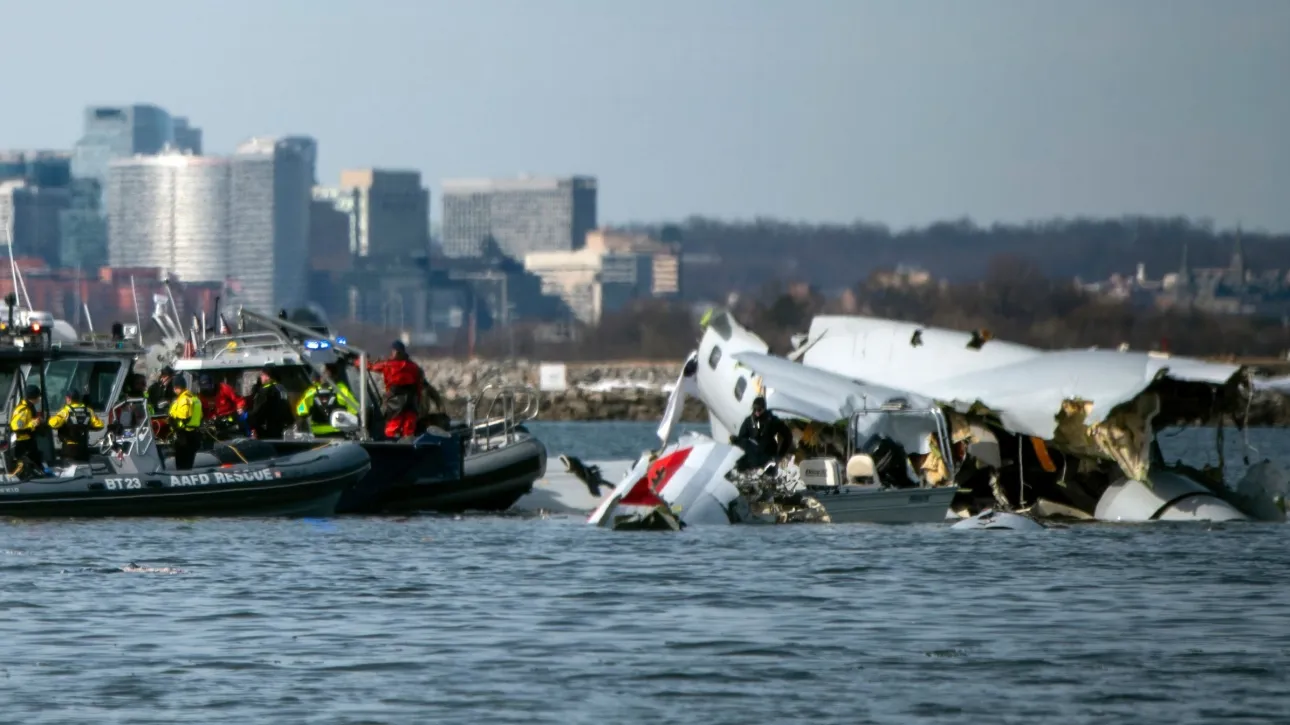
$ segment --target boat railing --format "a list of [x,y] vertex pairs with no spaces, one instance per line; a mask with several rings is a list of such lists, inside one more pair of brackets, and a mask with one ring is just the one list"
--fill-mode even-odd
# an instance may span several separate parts
[[467,401],[466,424],[470,432],[469,444],[471,451],[489,450],[502,447],[515,441],[518,427],[536,418],[540,408],[540,393],[533,385],[523,384],[492,383],[484,386],[478,394]]
[[[119,402],[110,409],[109,420],[121,424],[121,431],[117,433],[110,432],[101,439],[100,446],[104,453],[116,453],[123,457],[147,454],[155,443],[155,436],[152,426],[152,417],[149,412],[145,398],[128,398]],[[128,419],[128,424],[120,422]]]
[[250,351],[279,350],[285,347],[295,348],[292,341],[283,335],[273,332],[253,332],[227,335],[210,337],[203,341],[199,356],[204,358],[217,359],[226,354],[238,354]]

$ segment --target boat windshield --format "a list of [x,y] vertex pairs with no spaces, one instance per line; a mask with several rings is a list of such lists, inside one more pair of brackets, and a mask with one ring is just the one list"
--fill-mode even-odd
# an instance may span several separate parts
[[123,365],[122,360],[86,360],[64,359],[47,363],[45,373],[47,398],[51,407],[61,406],[66,394],[74,390],[82,392],[87,396],[86,403],[94,411],[105,411],[113,401],[113,393]]
[[[224,381],[229,383],[237,394],[241,396],[249,395],[259,380],[260,367],[232,368],[227,367],[220,369],[198,370],[188,371],[196,379],[206,375],[214,383]],[[277,365],[275,369],[276,380],[286,389],[291,400],[296,400],[311,384],[309,367],[302,365]]]

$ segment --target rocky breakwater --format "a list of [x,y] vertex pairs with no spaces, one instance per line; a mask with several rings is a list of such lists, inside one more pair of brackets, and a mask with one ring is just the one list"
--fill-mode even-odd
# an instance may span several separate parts
[[[566,363],[565,391],[542,391],[539,420],[622,420],[657,421],[662,417],[668,398],[681,370],[682,362],[622,361],[597,363]],[[540,362],[523,360],[507,361],[439,359],[418,359],[431,383],[441,392],[452,417],[463,417],[467,399],[489,383],[528,384],[538,388]],[[707,418],[701,402],[691,399],[686,401],[682,421],[706,422]]]

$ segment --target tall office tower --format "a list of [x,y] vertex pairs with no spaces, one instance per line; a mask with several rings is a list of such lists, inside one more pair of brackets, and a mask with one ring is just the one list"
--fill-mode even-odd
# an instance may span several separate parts
[[72,173],[74,177],[95,179],[106,186],[109,166],[111,160],[141,154],[157,154],[174,141],[174,123],[168,111],[152,105],[138,104],[129,106],[92,106],[85,109],[83,136],[76,144],[72,162]]
[[443,244],[445,256],[475,257],[483,255],[488,240],[493,240],[504,254],[520,261],[532,251],[567,251],[582,248],[586,234],[597,226],[597,186],[595,177],[574,176],[562,178],[538,178],[447,180],[443,182]]
[[67,253],[66,264],[86,266],[101,262],[108,257],[107,206],[109,168],[112,161],[141,154],[148,155],[159,154],[175,141],[175,122],[166,110],[151,104],[90,106],[85,109],[82,136],[75,145],[71,165],[72,175],[76,180],[69,209],[63,213],[63,235],[60,248]]
[[356,256],[390,259],[427,255],[429,250],[429,191],[421,184],[420,172],[370,169],[342,171],[340,179],[339,190],[354,192],[358,229],[353,252]]
[[307,301],[309,219],[317,146],[313,139],[305,137],[254,138],[241,145],[230,159],[229,248],[229,275],[235,280],[236,302],[266,314],[302,305]]
[[67,152],[51,151],[22,151],[18,152],[0,152],[0,244],[7,243],[6,232],[13,235],[13,252],[16,256],[39,257],[52,267],[60,266],[61,216],[70,205],[70,156]]
[[109,265],[119,268],[160,267],[184,281],[224,282],[228,274],[230,179],[229,159],[168,153],[154,156],[139,156],[110,162],[107,187],[108,247]]
[[185,117],[174,117],[172,121],[173,125],[173,146],[179,151],[198,155],[202,155],[202,129],[189,125],[189,120]]

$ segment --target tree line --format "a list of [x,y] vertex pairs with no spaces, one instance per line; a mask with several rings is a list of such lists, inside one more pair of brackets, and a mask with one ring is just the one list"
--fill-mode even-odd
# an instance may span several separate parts
[[[864,314],[962,330],[988,329],[996,338],[1051,349],[1095,346],[1113,348],[1126,343],[1135,350],[1162,350],[1193,356],[1283,356],[1290,347],[1290,331],[1281,319],[1215,315],[1192,311],[1137,310],[1128,303],[1086,294],[1067,279],[1046,274],[1043,262],[1031,256],[1000,254],[986,260],[979,280],[941,282],[914,287],[888,287],[871,276],[837,296],[823,293],[818,285],[791,285],[770,280],[755,292],[739,295],[730,307],[738,320],[768,341],[774,354],[787,353],[792,335],[806,332],[813,316],[820,314]],[[595,328],[576,328],[576,340],[546,343],[534,326],[494,331],[480,339],[475,353],[487,357],[506,357],[513,351],[517,357],[574,361],[629,359],[680,360],[693,350],[701,333],[699,322],[704,308],[688,303],[642,300],[605,316]]]
[[[1081,218],[980,226],[967,219],[939,222],[923,227],[898,230],[860,221],[848,225],[806,224],[764,219],[747,222],[694,217],[678,224],[636,225],[630,228],[667,241],[678,242],[688,260],[682,269],[682,287],[688,299],[722,299],[729,290],[747,290],[778,281],[804,280],[824,290],[840,291],[877,270],[908,264],[918,265],[937,277],[960,283],[984,276],[992,256],[1021,255],[1031,258],[1043,274],[1057,278],[1105,279],[1114,273],[1132,273],[1139,262],[1145,264],[1148,275],[1156,278],[1180,268],[1184,247],[1192,267],[1227,267],[1238,233],[1237,229],[1217,229],[1211,222],[1183,218],[1127,217],[1115,219]],[[1290,235],[1246,229],[1240,233],[1246,265],[1249,269],[1290,269]]]

